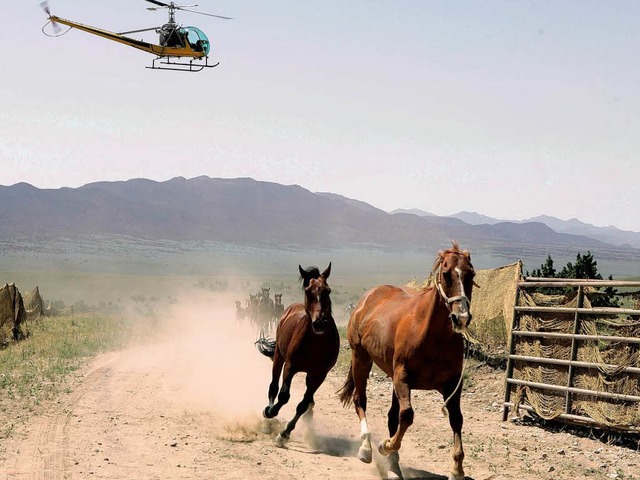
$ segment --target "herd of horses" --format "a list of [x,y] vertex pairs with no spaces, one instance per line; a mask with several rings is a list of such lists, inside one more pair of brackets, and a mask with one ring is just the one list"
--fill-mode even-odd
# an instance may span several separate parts
[[[464,480],[463,460],[464,454],[461,436],[463,421],[460,404],[465,348],[466,330],[471,321],[470,305],[475,274],[468,251],[460,249],[456,242],[451,248],[438,253],[432,271],[432,286],[422,289],[384,285],[373,288],[363,295],[351,313],[347,329],[347,336],[351,351],[351,362],[344,385],[338,393],[340,401],[346,406],[352,403],[359,419],[361,444],[357,456],[362,461],[369,464],[372,460],[371,434],[367,422],[367,402],[366,387],[373,362],[392,379],[393,389],[388,417],[389,438],[381,441],[377,447],[378,452],[389,459],[388,478],[403,479],[399,463],[399,453],[404,435],[413,422],[414,412],[411,403],[411,390],[437,390],[444,398],[443,412],[448,416],[453,435],[452,466],[449,479]],[[275,341],[262,336],[256,343],[259,351],[273,360],[271,381],[268,390],[268,403],[263,412],[264,418],[274,418],[289,400],[292,378],[298,373],[306,373],[306,390],[291,420],[275,439],[279,446],[285,446],[299,418],[312,419],[315,393],[337,361],[340,345],[339,334],[332,314],[331,289],[327,282],[331,272],[331,264],[321,273],[317,267],[299,268],[303,291],[303,301],[288,306],[277,325]]]
[[236,310],[236,320],[240,321],[247,320],[261,331],[268,331],[273,328],[284,312],[284,306],[282,302],[282,293],[274,295],[275,300],[270,298],[270,287],[261,287],[261,291],[255,294],[250,294],[249,299],[245,301],[244,307],[241,300],[235,300]]

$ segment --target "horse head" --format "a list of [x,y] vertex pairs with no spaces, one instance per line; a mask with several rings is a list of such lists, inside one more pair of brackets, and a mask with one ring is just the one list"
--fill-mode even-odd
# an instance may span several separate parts
[[254,307],[258,305],[258,294],[254,295],[253,294],[249,294],[250,297],[249,302],[249,306]]
[[440,251],[434,265],[433,272],[436,288],[449,309],[454,331],[464,333],[471,322],[472,318],[470,311],[470,305],[475,273],[468,250],[460,250],[457,243],[453,243],[452,248],[445,251]]
[[331,308],[331,301],[330,296],[331,290],[327,283],[331,270],[331,262],[329,265],[321,274],[317,267],[308,267],[306,270],[299,266],[300,276],[305,294],[304,304],[306,313],[310,319],[313,332],[317,334],[321,334],[325,332],[327,328],[333,320]]
[[281,305],[282,303],[282,294],[275,294],[274,296],[275,300],[275,304],[277,305]]

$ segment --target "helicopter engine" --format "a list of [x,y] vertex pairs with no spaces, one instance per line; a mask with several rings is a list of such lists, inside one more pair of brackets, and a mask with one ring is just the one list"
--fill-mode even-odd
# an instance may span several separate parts
[[167,23],[162,26],[157,32],[159,35],[159,42],[161,46],[172,47],[180,47],[184,46],[184,42],[179,33],[180,30],[177,24],[173,23]]

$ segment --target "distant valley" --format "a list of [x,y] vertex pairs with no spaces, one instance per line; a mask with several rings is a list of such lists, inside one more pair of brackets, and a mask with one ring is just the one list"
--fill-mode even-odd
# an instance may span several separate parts
[[101,252],[100,242],[107,238],[116,253],[136,243],[166,251],[199,251],[205,244],[220,249],[261,249],[266,252],[285,251],[349,250],[377,255],[381,253],[428,256],[427,264],[439,249],[446,248],[454,239],[473,251],[487,266],[507,263],[520,258],[530,259],[533,269],[549,254],[561,261],[575,258],[576,252],[591,251],[601,263],[632,264],[625,272],[635,273],[640,257],[640,233],[592,226],[576,220],[564,221],[550,217],[540,217],[518,222],[502,221],[474,213],[463,212],[449,217],[440,217],[417,210],[386,212],[363,202],[330,193],[315,193],[299,186],[257,181],[250,178],[223,179],[204,177],[188,179],[180,177],[163,182],[141,179],[117,182],[96,182],[77,188],[40,189],[24,183],[0,187],[0,254],[14,251],[22,242],[29,244],[31,253],[64,246],[72,251]]

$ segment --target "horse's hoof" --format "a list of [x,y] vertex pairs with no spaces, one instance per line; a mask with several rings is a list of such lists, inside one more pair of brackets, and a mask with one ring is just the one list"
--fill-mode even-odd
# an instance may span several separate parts
[[392,454],[392,450],[388,449],[387,445],[389,441],[390,440],[382,440],[378,445],[378,451],[381,455],[386,456],[388,456],[391,452]]
[[402,480],[403,476],[399,464],[399,453],[396,451],[390,453],[388,458],[389,462],[389,470],[387,476],[388,479],[393,480]]
[[458,475],[451,473],[450,473],[448,477],[448,480],[465,480],[465,475]]
[[358,452],[357,457],[358,459],[367,464],[372,462],[372,449],[369,447],[365,447],[361,446]]
[[397,474],[395,471],[389,470],[387,474],[386,480],[403,480],[403,477],[399,469]]
[[289,437],[287,436],[283,436],[281,432],[280,434],[278,434],[275,441],[277,446],[281,448],[284,448],[289,440]]
[[268,406],[263,410],[263,414],[262,412],[264,418],[269,419],[273,418],[276,415],[271,414],[271,408]]

